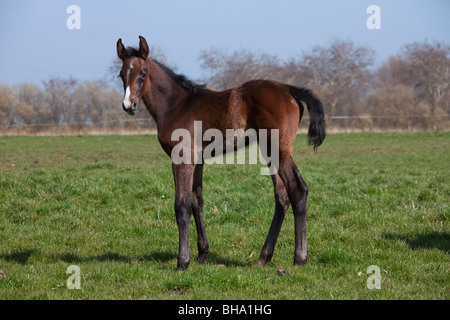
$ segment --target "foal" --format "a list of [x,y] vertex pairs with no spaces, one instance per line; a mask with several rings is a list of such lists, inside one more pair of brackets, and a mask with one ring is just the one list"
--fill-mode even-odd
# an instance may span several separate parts
[[[173,131],[180,128],[188,130],[193,138],[194,121],[202,121],[202,131],[214,128],[220,130],[225,138],[226,129],[242,130],[253,129],[267,129],[270,142],[270,130],[277,129],[279,137],[279,169],[271,175],[274,184],[275,206],[275,213],[265,242],[256,265],[263,265],[271,260],[280,229],[287,210],[292,205],[295,223],[295,242],[294,265],[306,264],[307,258],[306,220],[308,188],[301,176],[293,159],[293,145],[297,130],[304,111],[303,102],[307,105],[310,118],[310,124],[308,133],[309,141],[316,150],[325,138],[325,122],[322,104],[311,91],[268,80],[253,80],[228,90],[217,92],[198,85],[177,74],[158,62],[149,58],[149,48],[145,39],[139,35],[140,42],[138,50],[123,45],[120,38],[117,43],[117,54],[123,63],[120,73],[125,93],[122,105],[125,112],[133,116],[141,99],[156,122],[159,142],[166,153],[170,156],[173,148],[178,142],[171,139]],[[177,270],[186,270],[190,262],[189,235],[190,214],[194,215],[198,237],[198,263],[204,263],[209,249],[203,218],[202,176],[203,162],[199,164],[172,163],[172,167],[175,185],[175,209],[176,219],[179,230],[179,248]],[[192,148],[191,159],[195,156]]]

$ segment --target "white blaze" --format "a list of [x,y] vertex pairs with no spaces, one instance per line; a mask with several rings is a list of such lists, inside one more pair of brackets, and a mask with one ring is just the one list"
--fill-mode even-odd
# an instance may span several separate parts
[[130,94],[130,88],[129,86],[126,88],[125,95],[123,102],[124,107],[128,109],[131,107]]

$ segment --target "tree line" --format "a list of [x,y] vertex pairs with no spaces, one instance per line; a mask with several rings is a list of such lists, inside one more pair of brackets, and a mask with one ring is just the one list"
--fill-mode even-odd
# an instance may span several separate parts
[[[359,45],[347,40],[335,39],[327,45],[317,46],[283,61],[274,55],[242,49],[231,52],[217,48],[202,51],[198,57],[205,76],[198,80],[214,90],[224,90],[253,79],[269,79],[293,85],[307,87],[313,90],[322,101],[324,105],[328,129],[340,131],[365,130],[450,130],[450,46],[441,42],[416,42],[403,46],[400,51],[379,65],[375,65],[375,51],[370,47]],[[147,111],[142,111],[134,118],[125,115],[120,107],[123,94],[121,86],[117,79],[120,63],[117,59],[112,61],[107,73],[102,79],[80,81],[73,78],[49,78],[40,85],[27,83],[11,86],[0,83],[0,132],[24,132],[55,131],[86,132],[90,129],[117,132],[121,130],[138,131],[154,129],[154,123]],[[166,56],[156,47],[153,51],[159,61],[166,62]]]

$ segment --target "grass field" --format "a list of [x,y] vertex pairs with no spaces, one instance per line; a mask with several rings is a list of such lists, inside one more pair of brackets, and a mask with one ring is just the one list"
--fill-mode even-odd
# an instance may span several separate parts
[[[329,135],[316,155],[306,144],[306,135],[298,135],[294,148],[295,160],[310,189],[308,208],[308,228],[309,262],[303,267],[293,268],[294,235],[292,209],[288,212],[271,262],[263,267],[254,267],[272,219],[274,204],[271,178],[259,174],[261,165],[207,165],[204,172],[205,222],[210,244],[210,254],[206,265],[200,265],[194,260],[197,256],[195,226],[192,218],[191,233],[192,262],[187,272],[176,272],[178,233],[173,209],[174,191],[170,160],[162,151],[155,135],[116,136],[0,137],[0,271],[0,299],[450,299],[450,204],[450,132],[432,133],[366,133]],[[66,285],[69,265],[79,266],[81,273],[81,290],[69,290]],[[381,271],[381,289],[368,290],[366,283],[371,274],[366,274],[369,265],[378,265]],[[280,267],[287,271],[283,276],[276,273]]]

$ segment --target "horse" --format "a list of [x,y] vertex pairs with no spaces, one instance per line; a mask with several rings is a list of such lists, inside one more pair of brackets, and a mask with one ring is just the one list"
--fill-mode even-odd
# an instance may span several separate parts
[[[171,141],[174,130],[182,128],[193,134],[195,121],[201,121],[203,131],[213,128],[220,130],[224,136],[227,129],[268,129],[270,134],[271,130],[278,130],[278,139],[279,164],[277,170],[271,174],[274,189],[275,213],[256,265],[264,265],[272,259],[275,245],[286,213],[291,204],[295,223],[295,239],[294,266],[304,265],[308,260],[306,232],[308,187],[301,175],[293,159],[293,145],[306,103],[310,119],[308,134],[309,144],[314,146],[315,152],[326,136],[323,106],[321,102],[311,90],[268,80],[253,80],[224,91],[215,91],[198,84],[175,72],[163,64],[149,57],[149,47],[144,37],[139,36],[139,48],[125,47],[120,39],[116,43],[117,54],[123,63],[119,75],[123,82],[124,96],[121,108],[130,115],[134,115],[141,101],[143,102],[156,123],[158,142],[169,157],[178,141]],[[175,200],[174,207],[179,237],[179,244],[177,260],[177,270],[186,270],[190,263],[189,228],[191,215],[193,214],[197,231],[198,263],[204,264],[209,250],[209,245],[203,217],[203,197],[202,192],[203,163],[177,163],[171,162],[175,186]],[[194,157],[194,149],[190,150]]]

